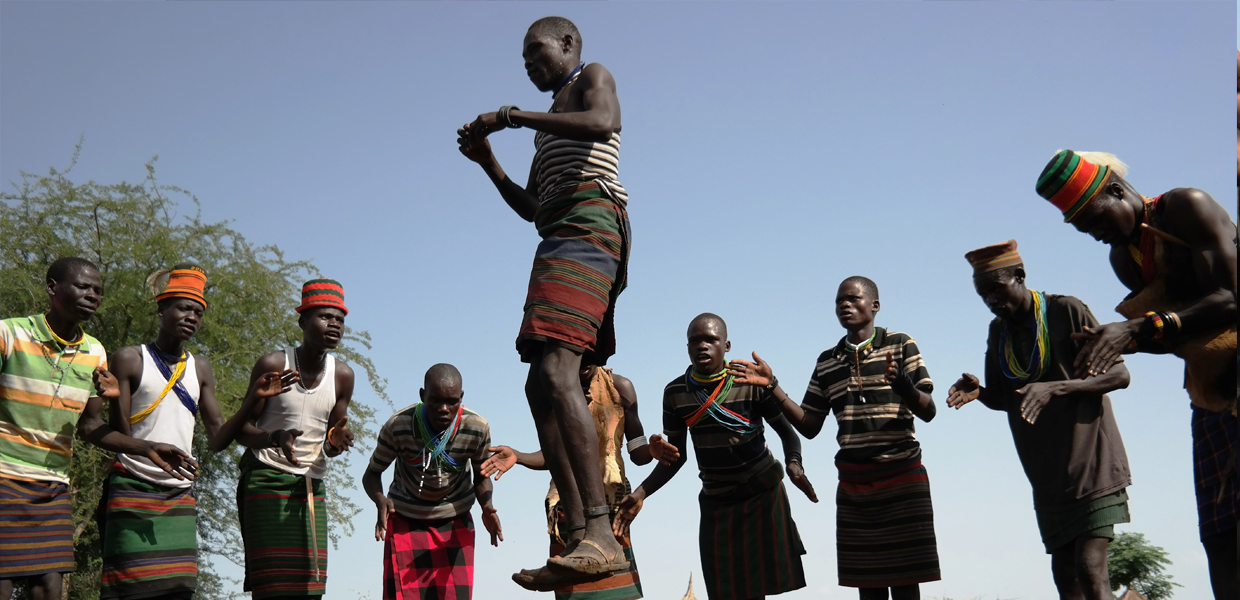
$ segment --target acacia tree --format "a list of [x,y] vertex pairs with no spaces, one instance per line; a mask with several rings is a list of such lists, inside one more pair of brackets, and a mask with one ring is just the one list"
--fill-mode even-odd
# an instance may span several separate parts
[[1173,587],[1181,587],[1172,581],[1172,577],[1164,573],[1165,568],[1172,564],[1163,548],[1154,546],[1147,542],[1143,534],[1132,532],[1121,532],[1108,546],[1108,569],[1112,588],[1115,592],[1121,587],[1134,589],[1150,600],[1166,600],[1172,597]]
[[[157,183],[153,160],[146,165],[147,177],[142,183],[75,184],[66,177],[80,153],[80,142],[68,168],[39,176],[23,172],[11,191],[0,192],[0,318],[32,314],[46,310],[45,274],[49,263],[62,256],[80,256],[98,264],[106,291],[99,311],[84,327],[111,352],[123,346],[151,341],[157,332],[154,301],[144,282],[152,272],[186,260],[200,264],[209,275],[208,306],[202,326],[188,348],[211,361],[217,381],[217,399],[226,418],[237,410],[248,387],[250,368],[260,355],[301,341],[293,309],[298,303],[301,282],[318,274],[310,261],[289,261],[276,246],[252,244],[225,222],[207,223],[201,220],[198,199],[183,189]],[[194,488],[198,501],[199,598],[213,599],[233,597],[240,586],[221,577],[212,565],[220,557],[240,565],[243,559],[235,499],[237,464],[242,450],[235,445],[221,454],[209,451],[201,423],[195,430],[193,453],[202,465]],[[77,438],[70,473],[74,512],[76,570],[68,585],[69,599],[97,599],[101,558],[96,512],[112,455]],[[335,354],[365,371],[373,392],[387,403],[385,384],[363,352],[371,347],[367,332],[348,330]],[[339,527],[328,534],[334,545],[342,532],[352,533],[351,519],[360,509],[345,496],[328,494],[328,518]],[[350,427],[357,435],[360,450],[365,453],[374,437],[374,409],[355,401],[350,408]],[[354,451],[329,462],[327,490],[341,489],[353,483],[344,475]]]

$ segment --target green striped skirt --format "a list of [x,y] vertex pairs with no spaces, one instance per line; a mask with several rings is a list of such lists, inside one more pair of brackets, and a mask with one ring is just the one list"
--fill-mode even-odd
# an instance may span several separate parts
[[783,470],[782,465],[774,464],[771,469],[757,475],[734,491],[719,495],[699,494],[701,513],[699,543],[702,569],[708,596],[712,600],[745,600],[805,588],[805,578],[801,558],[805,551],[791,514],[789,500],[782,482]]
[[[262,463],[248,450],[241,459],[237,498],[240,523],[245,551],[245,576],[243,588],[256,599],[292,595],[324,595],[327,570],[327,524],[323,481],[288,473]],[[307,503],[308,487],[312,488],[313,504]]]
[[177,488],[153,484],[133,477],[124,471],[113,470],[106,481],[101,503],[102,570],[100,598],[190,597],[196,589],[197,573],[196,501],[191,487]]
[[1050,554],[1067,544],[1073,543],[1078,537],[1089,537],[1114,539],[1114,524],[1131,522],[1127,503],[1128,497],[1125,489],[1121,491],[1092,500],[1082,500],[1067,508],[1054,510],[1042,508],[1036,510],[1038,525],[1047,553]]

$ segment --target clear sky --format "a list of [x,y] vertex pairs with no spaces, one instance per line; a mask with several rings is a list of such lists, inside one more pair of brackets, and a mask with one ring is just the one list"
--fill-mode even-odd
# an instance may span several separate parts
[[[758,349],[797,398],[817,356],[843,334],[830,309],[838,281],[858,273],[878,282],[884,306],[877,323],[915,336],[937,384],[938,419],[917,428],[932,483],[943,581],[921,586],[926,597],[1044,600],[1056,597],[1023,475],[1004,416],[976,404],[951,412],[943,403],[947,387],[964,371],[981,373],[988,312],[972,290],[966,250],[1018,238],[1032,288],[1078,296],[1105,322],[1125,292],[1109,269],[1106,248],[1076,231],[1033,191],[1035,178],[1057,148],[1111,151],[1130,164],[1130,181],[1147,196],[1185,185],[1205,189],[1236,215],[1230,173],[1235,2],[931,3],[4,3],[0,4],[0,180],[66,165],[79,135],[87,140],[73,180],[141,181],[144,162],[157,153],[160,179],[195,192],[208,220],[230,219],[251,241],[275,244],[344,283],[351,325],[374,335],[373,357],[398,408],[413,403],[425,368],[450,361],[464,373],[467,405],[490,419],[494,441],[530,451],[538,446],[522,390],[525,371],[513,348],[537,233],[508,209],[479,168],[457,153],[454,131],[477,115],[508,103],[540,111],[551,104],[524,76],[519,45],[529,22],[552,13],[574,19],[584,35],[584,60],[603,63],[615,76],[623,111],[622,182],[629,191],[634,237],[629,289],[618,302],[619,352],[609,364],[635,382],[647,433],[659,432],[661,388],[686,367],[684,330],[692,316],[708,310],[727,318],[736,358]],[[1131,358],[1132,387],[1111,395],[1134,475],[1129,526],[1170,552],[1179,598],[1208,598],[1205,561],[1196,530],[1187,396],[1181,388],[1182,362],[1170,357]],[[649,501],[634,527],[634,545],[648,598],[680,598],[690,572],[701,582],[696,537],[698,483],[693,462]],[[542,511],[547,475],[514,471],[495,486],[507,540],[498,549],[479,545],[476,557],[476,598],[534,597],[509,581],[510,573],[542,563],[547,541]],[[791,489],[794,515],[805,542],[808,586],[788,598],[856,598],[856,591],[836,586],[833,495],[835,443],[830,423],[825,434],[805,444],[805,465],[823,501],[815,506]],[[380,598],[381,544],[372,540],[373,511],[359,484],[351,493],[366,509],[330,559],[329,596]],[[501,163],[521,180],[533,154],[532,131],[516,129],[492,136]],[[361,386],[358,400],[388,409]],[[649,468],[628,470],[635,486]]]

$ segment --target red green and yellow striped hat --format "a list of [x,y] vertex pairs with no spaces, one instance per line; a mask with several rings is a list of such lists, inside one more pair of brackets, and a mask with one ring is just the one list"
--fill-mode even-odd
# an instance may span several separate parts
[[205,290],[207,279],[204,269],[191,263],[181,263],[176,265],[169,271],[163,271],[158,274],[167,273],[168,277],[167,283],[162,292],[156,295],[155,301],[158,302],[168,298],[180,297],[194,300],[206,307]]
[[988,246],[967,252],[965,257],[973,267],[975,276],[989,271],[1024,264],[1017,250],[1017,242],[1012,239],[1005,242]]
[[342,286],[338,281],[330,279],[313,279],[303,284],[301,305],[296,309],[299,314],[307,308],[323,306],[341,309],[347,316],[348,310],[344,304],[344,294]]
[[1098,165],[1088,161],[1072,150],[1059,150],[1045,167],[1038,179],[1036,188],[1037,193],[1061,210],[1065,222],[1070,222],[1086,206],[1095,198],[1110,172],[1110,167]]

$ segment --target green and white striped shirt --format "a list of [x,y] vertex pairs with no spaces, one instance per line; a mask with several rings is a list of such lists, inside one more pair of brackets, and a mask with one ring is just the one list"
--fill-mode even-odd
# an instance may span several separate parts
[[68,484],[67,473],[72,455],[76,423],[88,399],[94,395],[92,376],[95,367],[107,367],[105,349],[98,340],[84,333],[80,345],[63,345],[50,330],[43,315],[0,320],[0,477],[29,481],[53,481]]

